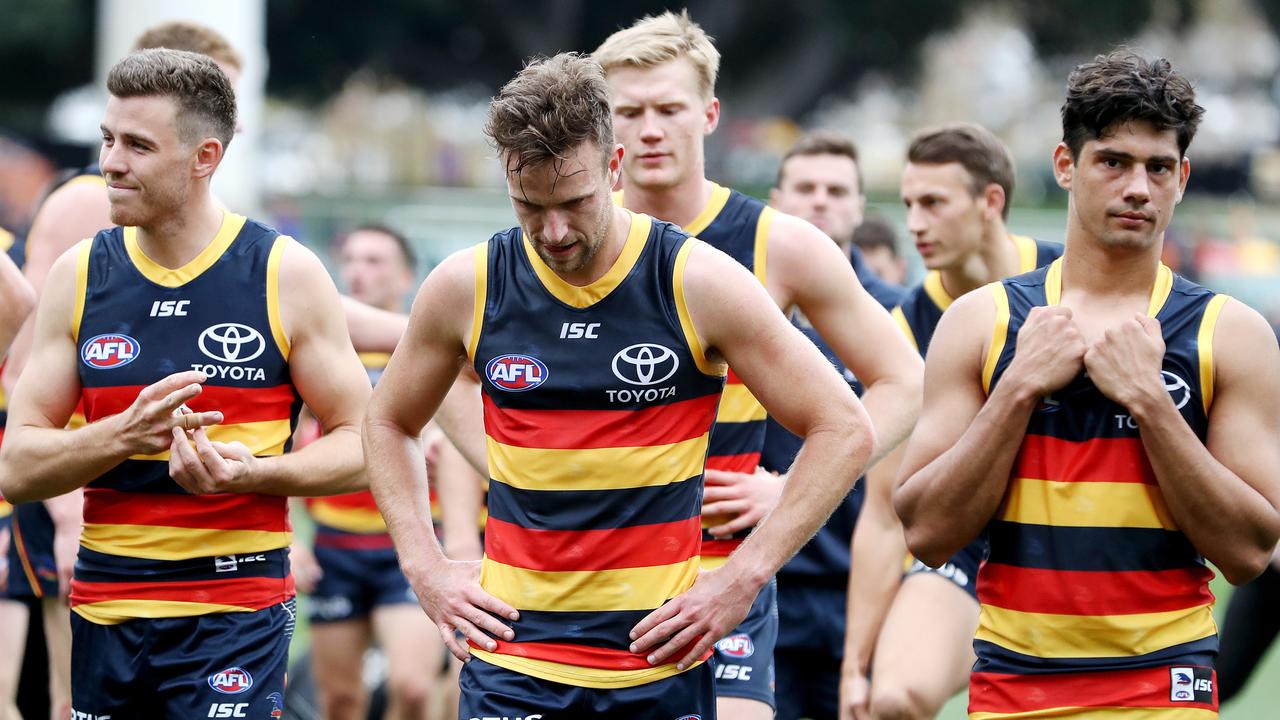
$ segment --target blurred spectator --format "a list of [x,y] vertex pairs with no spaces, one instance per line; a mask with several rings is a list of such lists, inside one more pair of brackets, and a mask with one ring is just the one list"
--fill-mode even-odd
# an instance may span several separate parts
[[878,276],[887,282],[899,286],[905,285],[907,270],[905,258],[901,257],[898,251],[896,235],[893,225],[881,217],[870,215],[854,230],[852,238],[854,245],[860,249],[865,261]]

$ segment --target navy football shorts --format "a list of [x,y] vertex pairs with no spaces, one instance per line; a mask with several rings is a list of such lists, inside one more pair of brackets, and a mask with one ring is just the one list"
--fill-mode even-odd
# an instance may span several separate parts
[[460,689],[459,720],[483,720],[487,718],[562,720],[595,720],[599,718],[661,718],[665,720],[710,720],[715,717],[715,701],[713,671],[709,663],[703,663],[675,676],[637,686],[608,689],[589,688],[556,683],[495,666],[473,657],[463,666],[459,682]]
[[54,524],[43,503],[33,502],[14,506],[10,521],[12,535],[8,549],[9,563],[9,576],[7,596],[14,598],[58,598],[58,577],[54,551]]
[[979,538],[963,548],[944,564],[937,568],[931,568],[917,559],[913,560],[911,566],[906,570],[905,577],[921,573],[936,574],[949,580],[962,589],[977,602],[976,580],[979,568],[985,558],[987,550],[987,541],[983,538]]
[[72,718],[158,719],[179,718],[282,718],[288,651],[296,617],[293,599],[255,612],[214,614],[176,618],[136,619],[113,625],[97,625],[72,612]]
[[778,631],[777,587],[775,579],[771,579],[754,601],[745,619],[728,635],[717,642],[710,663],[714,668],[717,696],[757,700],[775,708],[774,652]]
[[394,547],[358,549],[325,545],[324,537],[318,534],[314,554],[323,574],[306,604],[309,621],[313,623],[335,622],[369,617],[375,607],[399,604],[417,605],[418,601],[398,564]]

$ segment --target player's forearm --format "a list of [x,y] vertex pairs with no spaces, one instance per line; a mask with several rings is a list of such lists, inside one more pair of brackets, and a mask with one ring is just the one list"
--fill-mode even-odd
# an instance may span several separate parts
[[868,675],[875,645],[882,625],[899,587],[907,550],[902,528],[887,497],[871,491],[871,480],[868,476],[868,491],[855,528],[851,543],[851,556],[847,598],[845,650],[846,662],[853,662],[860,674]]
[[44,501],[45,508],[58,532],[74,532],[78,534],[83,522],[83,489],[77,489],[67,493]]
[[20,272],[7,257],[0,258],[0,359],[4,356],[22,326],[35,307],[35,294]]
[[435,413],[434,420],[466,461],[478,474],[487,474],[487,447],[483,416],[483,405],[478,384],[459,376]]
[[367,458],[367,473],[370,488],[394,542],[401,568],[411,581],[429,582],[433,568],[447,560],[435,537],[430,508],[428,481],[417,434],[406,432],[396,425],[369,417],[365,422],[362,435]]
[[865,467],[874,445],[874,434],[864,416],[862,422],[852,419],[817,427],[805,436],[805,442],[793,465],[778,502],[726,564],[735,566],[729,574],[761,587],[812,537],[848,493],[853,483]]
[[919,559],[932,567],[938,567],[982,531],[1001,503],[1028,420],[1038,401],[1035,394],[1008,383],[1000,383],[956,444],[900,483],[893,493],[893,508],[903,524],[908,549]]
[[879,379],[868,385],[861,399],[875,430],[876,444],[870,462],[874,464],[894,450],[907,438],[919,415],[922,399],[922,366],[918,361],[910,364],[899,373]]
[[120,434],[113,416],[72,430],[25,426],[10,428],[0,453],[0,491],[10,503],[32,502],[57,497],[81,488],[128,458],[131,452],[119,442]]
[[364,460],[358,428],[352,425],[342,425],[334,428],[302,449],[276,457],[262,458],[255,462],[251,481],[252,491],[262,494],[307,497],[339,494],[367,488],[364,471]]
[[458,450],[445,441],[436,464],[435,479],[440,510],[444,545],[449,557],[456,560],[478,560],[482,552],[478,522],[483,504],[483,480],[464,459]]
[[407,327],[408,319],[406,315],[383,310],[367,305],[347,296],[341,296],[342,303],[352,344],[358,352],[393,352]]
[[1167,394],[1143,406],[1130,408],[1139,426],[1144,447],[1173,520],[1198,551],[1217,566],[1231,583],[1238,585],[1251,580],[1264,570],[1280,537],[1280,512],[1267,499],[1212,456],[1179,414]]

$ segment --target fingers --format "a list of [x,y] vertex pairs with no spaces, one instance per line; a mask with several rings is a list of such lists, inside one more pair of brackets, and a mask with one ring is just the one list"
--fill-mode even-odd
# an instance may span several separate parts
[[219,411],[209,411],[205,412],[191,412],[181,415],[178,426],[185,430],[193,430],[222,423],[224,419],[224,415]]
[[173,428],[174,441],[171,445],[170,460],[170,475],[177,483],[189,491],[198,494],[204,494],[212,491],[214,484],[207,469],[201,461],[186,434],[179,428]]
[[709,469],[704,470],[704,480],[707,485],[720,485],[731,484],[737,481],[739,473],[721,470]]
[[494,615],[508,618],[513,621],[519,620],[519,614],[516,609],[491,594],[481,591],[475,597],[471,598],[472,603],[482,609]]
[[630,646],[631,652],[644,652],[667,635],[653,632],[655,629],[678,614],[678,601],[673,600],[656,609],[639,622],[631,631],[629,635],[633,642]]
[[441,622],[437,627],[446,646],[452,654],[462,662],[466,662],[470,657],[468,648],[465,644],[459,641],[457,634],[452,626],[447,623]]
[[705,515],[737,515],[745,512],[750,509],[750,503],[745,500],[728,500],[709,503],[704,499],[704,503],[702,507],[702,513]]
[[497,647],[497,643],[492,637],[481,630],[467,618],[458,616],[451,617],[450,623],[460,632],[464,635],[466,639],[477,646],[489,651],[494,651]]
[[[138,396],[145,401],[150,401],[168,396],[175,392],[193,385],[199,388],[199,384],[207,381],[207,377],[204,373],[197,371],[184,371],[169,375],[141,390]],[[180,402],[170,406],[169,411],[175,409]]]
[[719,485],[709,485],[704,487],[703,496],[703,501],[704,507],[708,504],[716,501],[736,499],[742,497],[742,491],[739,487]]
[[724,536],[730,536],[740,531],[748,529],[755,526],[763,516],[763,513],[751,512],[745,512],[735,516],[729,522],[707,529],[710,534],[717,537]]
[[[514,639],[514,631],[500,620],[473,602],[459,610],[460,619],[486,633],[485,638],[487,642],[489,636],[501,637],[505,640],[509,641]],[[490,643],[481,645],[492,650]],[[498,600],[499,605],[503,604]]]
[[[682,657],[677,662],[677,669],[683,670],[691,665],[706,654],[712,647],[716,639],[704,633],[700,636],[694,636],[698,639],[691,649]],[[673,645],[673,651],[677,651],[684,645]]]

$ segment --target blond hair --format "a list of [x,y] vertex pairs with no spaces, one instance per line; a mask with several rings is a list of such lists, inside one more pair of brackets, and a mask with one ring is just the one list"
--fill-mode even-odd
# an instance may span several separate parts
[[169,21],[149,28],[140,35],[135,42],[133,50],[140,50],[162,48],[192,52],[209,56],[217,63],[229,66],[237,71],[243,71],[243,60],[225,37],[211,28],[196,23],[185,21]]
[[649,68],[682,57],[688,58],[697,72],[700,94],[705,98],[713,97],[720,57],[711,39],[701,27],[690,18],[686,9],[678,15],[670,11],[656,16],[646,16],[629,27],[613,33],[591,55],[607,72],[618,67]]

